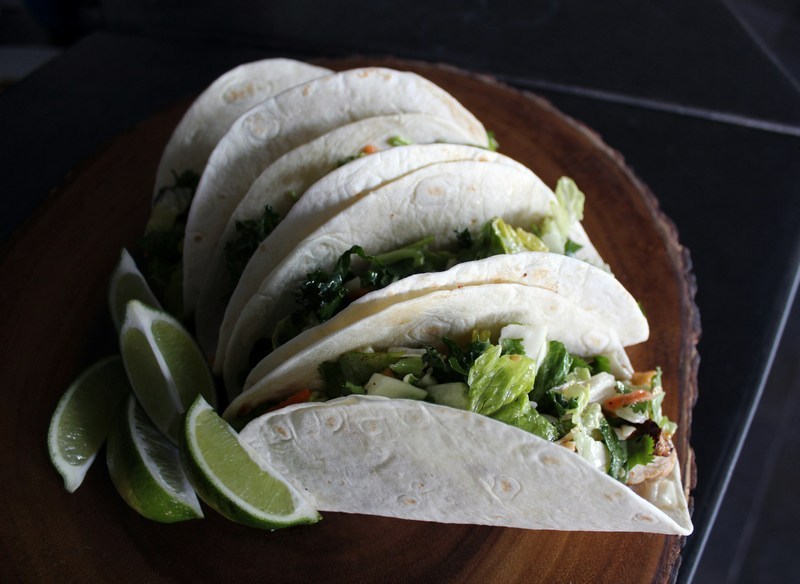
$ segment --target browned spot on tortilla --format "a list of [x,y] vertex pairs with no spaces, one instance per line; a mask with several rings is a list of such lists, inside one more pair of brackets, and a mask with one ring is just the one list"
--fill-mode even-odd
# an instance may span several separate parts
[[647,514],[642,513],[637,513],[634,518],[640,521],[650,523],[654,522],[654,518],[651,516]]
[[310,87],[309,85],[305,85],[303,88],[302,94],[305,98],[306,97],[310,94]]
[[544,456],[540,459],[542,463],[548,465],[553,465],[558,464],[558,462],[555,458],[548,456]]
[[413,506],[417,504],[417,500],[415,498],[411,497],[407,497],[402,500],[403,504],[410,506]]
[[289,434],[287,430],[282,426],[276,425],[277,426],[273,426],[273,428],[277,434],[284,438],[288,438]]
[[437,196],[445,194],[444,193],[444,189],[440,186],[436,185],[438,186],[433,186],[428,189],[428,193],[431,195]]
[[500,482],[500,489],[505,493],[512,493],[514,490],[514,485],[507,479],[502,479]]
[[234,103],[255,95],[255,90],[252,82],[248,82],[243,85],[238,87],[230,88],[226,91],[223,97],[224,101],[228,103]]

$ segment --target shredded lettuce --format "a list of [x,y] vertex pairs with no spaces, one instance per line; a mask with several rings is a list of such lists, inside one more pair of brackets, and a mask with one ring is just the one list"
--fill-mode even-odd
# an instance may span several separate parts
[[271,205],[266,205],[261,216],[255,219],[235,222],[236,236],[226,243],[224,251],[226,260],[226,264],[229,275],[229,291],[232,292],[251,257],[255,252],[260,244],[275,228],[281,220],[280,215],[274,211]]
[[627,479],[628,473],[627,463],[628,457],[627,450],[625,442],[620,441],[613,429],[604,418],[598,428],[610,456],[608,474],[614,478],[624,483]]
[[519,228],[514,228],[500,218],[496,218],[485,223],[479,233],[477,238],[470,242],[470,247],[462,255],[462,261],[480,259],[501,254],[510,254],[528,251],[549,251],[547,246],[537,235]]
[[494,132],[488,129],[487,134],[487,142],[488,144],[487,149],[493,152],[499,151],[499,143],[495,136]]
[[140,263],[143,273],[155,295],[168,312],[178,315],[182,313],[182,263],[184,234],[190,206],[201,176],[192,170],[187,170],[179,174],[173,171],[174,184],[161,188],[154,198],[154,204],[144,234],[138,241],[138,246],[142,253],[143,259]]
[[551,204],[551,215],[541,223],[541,237],[551,252],[560,253],[574,253],[578,249],[575,242],[569,243],[569,233],[573,225],[583,219],[585,196],[578,188],[574,181],[567,177],[561,177],[557,183],[555,191],[556,201]]
[[542,399],[547,390],[560,385],[564,383],[573,363],[573,358],[564,345],[558,341],[550,341],[548,344],[548,349],[546,354],[540,365],[533,389],[529,395],[530,399],[537,402]]
[[469,387],[469,409],[480,414],[490,415],[532,389],[536,371],[536,364],[534,360],[522,355],[502,355],[502,347],[493,345],[476,359],[473,365],[469,370],[467,382]]
[[354,393],[353,386],[362,386],[367,383],[373,374],[382,372],[405,357],[403,353],[365,352],[349,352],[344,354],[336,361],[328,361],[321,364],[319,368],[319,372],[325,383],[326,395],[330,398],[337,397]]

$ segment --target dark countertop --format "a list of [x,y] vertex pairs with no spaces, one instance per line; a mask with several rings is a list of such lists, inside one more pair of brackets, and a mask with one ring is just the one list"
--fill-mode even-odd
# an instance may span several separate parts
[[[13,233],[70,171],[116,135],[177,100],[196,94],[218,75],[238,63],[277,54],[304,58],[360,52],[441,61],[494,75],[502,81],[543,94],[561,110],[596,130],[608,144],[622,153],[636,174],[650,187],[679,230],[681,242],[690,249],[698,286],[697,300],[702,320],[700,396],[694,411],[692,434],[698,469],[694,516],[697,531],[687,540],[679,580],[692,578],[752,412],[762,391],[783,322],[794,293],[800,249],[800,97],[794,85],[752,41],[722,3],[682,1],[665,6],[630,1],[612,4],[535,2],[515,19],[474,0],[450,14],[439,5],[423,18],[392,8],[389,2],[357,2],[344,14],[327,9],[303,12],[308,2],[278,4],[249,18],[236,11],[214,12],[214,3],[194,13],[191,27],[174,24],[190,9],[185,2],[167,2],[146,12],[122,2],[108,2],[108,32],[90,34],[26,80],[0,94],[0,158],[3,162],[2,240],[13,244]],[[371,29],[353,15],[361,6],[369,16],[395,11],[391,26]],[[338,29],[325,25],[337,19]]]

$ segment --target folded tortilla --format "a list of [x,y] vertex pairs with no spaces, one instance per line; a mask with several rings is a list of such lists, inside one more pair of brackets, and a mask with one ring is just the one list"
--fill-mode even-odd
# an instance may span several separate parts
[[[216,325],[216,336],[208,343],[217,347],[214,369],[219,375],[223,370],[229,338],[245,306],[258,291],[260,285],[278,264],[308,237],[336,215],[379,188],[386,188],[394,181],[420,169],[442,162],[461,161],[492,162],[512,167],[522,172],[529,172],[523,165],[502,154],[471,146],[452,144],[418,144],[393,148],[357,159],[330,173],[309,188],[284,219],[254,253],[223,310],[223,317]],[[212,329],[211,315],[201,314],[198,308],[198,329]]]
[[[667,476],[630,487],[612,478],[569,449],[502,422],[472,412],[414,400],[352,395],[327,402],[293,405],[256,418],[241,431],[241,437],[288,480],[307,495],[310,503],[320,510],[368,514],[428,521],[508,526],[529,529],[648,532],[689,535],[692,526],[677,460]],[[598,315],[591,291],[604,298],[607,292],[602,282],[587,279],[585,295],[574,294],[581,284],[566,277],[555,277],[565,285],[552,289],[516,284],[487,284],[436,291],[391,305],[298,349],[291,347],[277,365],[230,405],[224,416],[235,423],[263,403],[277,401],[301,389],[321,389],[324,384],[317,367],[348,352],[437,345],[443,335],[463,344],[473,330],[488,330],[495,334],[508,322],[547,327],[547,338],[561,341],[570,352],[586,357],[609,353],[630,374],[630,365],[613,327]]]
[[380,68],[363,68],[325,76],[287,90],[257,105],[236,121],[214,149],[199,184],[188,216],[183,255],[183,276],[184,312],[193,313],[205,275],[205,269],[213,249],[235,208],[264,169],[284,153],[340,126],[363,118],[400,113],[425,113],[450,120],[465,129],[471,137],[469,143],[486,147],[488,141],[486,131],[477,119],[450,95],[434,84],[415,74]]
[[[195,321],[198,340],[208,355],[214,356],[228,296],[236,282],[228,271],[226,263],[226,246],[237,237],[239,223],[260,218],[266,206],[283,218],[297,201],[306,199],[304,194],[312,184],[328,175],[333,174],[311,191],[308,196],[319,199],[304,204],[290,222],[291,229],[282,231],[284,235],[263,249],[271,262],[278,262],[291,247],[290,243],[339,210],[356,194],[341,187],[344,180],[351,184],[360,176],[369,176],[373,187],[423,164],[455,158],[497,159],[501,157],[476,147],[451,148],[439,143],[462,144],[472,139],[469,133],[451,120],[425,114],[395,114],[368,118],[342,126],[288,152],[267,167],[250,188],[230,218],[211,255],[195,313]],[[433,145],[430,149],[411,147],[398,156],[382,157],[375,154],[392,147],[396,139],[416,145]],[[346,159],[359,156],[370,159],[370,164],[344,165],[348,170],[331,173]],[[262,274],[248,274],[256,287],[266,274],[263,261],[255,264],[262,267]],[[240,289],[238,298],[248,297],[254,293],[253,289],[247,295]],[[362,153],[365,147],[372,153],[368,157]],[[369,186],[363,185],[359,192],[363,192]],[[274,245],[279,240],[283,246]]]
[[[239,391],[241,372],[246,368],[252,348],[259,339],[271,334],[279,319],[291,313],[294,302],[293,293],[308,274],[318,268],[330,269],[341,254],[353,245],[361,245],[367,253],[378,254],[433,236],[438,247],[454,243],[457,231],[467,228],[474,232],[490,219],[499,217],[512,226],[528,228],[550,214],[556,196],[532,171],[494,162],[454,161],[425,166],[371,192],[342,211],[306,237],[267,275],[237,317],[235,311],[238,291],[235,292],[221,329],[217,355],[224,354],[222,366],[226,387],[231,397]],[[580,224],[575,223],[569,238],[583,246],[575,256],[597,264],[603,263]],[[239,286],[248,281],[255,256],[241,278]],[[271,240],[278,241],[277,229],[262,245],[266,248]],[[229,337],[225,337],[233,318],[237,318]]]
[[289,88],[332,72],[328,69],[289,59],[276,58],[262,60],[241,65],[227,72],[214,81],[191,105],[174,131],[162,155],[156,175],[154,197],[165,187],[170,186],[174,180],[174,175],[189,170],[201,175],[214,148],[236,119],[257,103]]
[[[224,413],[227,419],[242,418],[261,405],[284,398],[301,389],[321,389],[324,382],[317,369],[322,362],[334,360],[345,352],[369,349],[380,351],[395,347],[418,347],[441,344],[441,337],[446,336],[460,343],[467,341],[474,330],[489,331],[495,336],[505,324],[514,323],[547,326],[548,337],[561,341],[570,353],[585,356],[605,354],[621,365],[625,377],[630,375],[632,368],[616,331],[615,322],[609,322],[590,307],[577,304],[574,298],[546,288],[514,283],[491,283],[436,291],[389,305],[346,326],[340,327],[315,342],[305,343],[300,337],[314,332],[307,331],[286,345],[284,358],[268,371],[257,368],[244,383],[247,389],[232,401]],[[333,319],[342,318],[343,311]]]
[[308,501],[319,510],[366,514],[427,521],[569,531],[646,532],[687,535],[693,531],[677,461],[668,476],[641,490],[642,495],[598,470],[577,454],[522,430],[478,414],[419,401],[354,395],[324,403],[310,403],[290,406],[252,421],[239,434],[270,464],[307,496]]
[[[540,288],[566,299],[614,331],[621,345],[625,347],[646,341],[649,335],[649,327],[646,319],[635,299],[614,276],[587,263],[564,255],[542,252],[524,252],[510,255],[498,255],[476,261],[459,264],[446,271],[413,275],[364,296],[356,301],[332,319],[302,333],[264,357],[250,372],[243,387],[249,388],[294,355],[336,332],[366,319],[391,305],[422,297],[436,291],[455,290],[488,284],[508,283]],[[625,377],[628,372],[616,371],[617,376]]]

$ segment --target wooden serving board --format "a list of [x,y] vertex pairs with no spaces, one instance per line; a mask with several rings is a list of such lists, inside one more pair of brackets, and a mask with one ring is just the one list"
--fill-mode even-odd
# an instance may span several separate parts
[[[67,494],[47,455],[46,435],[50,417],[67,384],[97,357],[117,351],[106,306],[106,283],[121,247],[134,245],[147,219],[155,170],[164,145],[188,104],[182,103],[154,116],[112,142],[101,153],[74,171],[4,249],[0,263],[1,355],[3,401],[0,452],[3,504],[0,508],[0,581],[91,582],[255,581],[294,582],[667,582],[677,571],[682,538],[662,535],[529,531],[478,526],[449,525],[330,513],[318,525],[268,533],[230,523],[208,508],[205,520],[165,526],[141,518],[117,496],[101,459],[75,494]],[[655,197],[592,131],[560,113],[542,99],[448,67],[400,61],[355,58],[322,63],[338,70],[369,63],[417,71],[452,93],[497,135],[503,152],[529,166],[552,187],[561,175],[570,175],[587,195],[585,228],[617,276],[642,303],[652,325],[650,341],[629,351],[636,368],[662,367],[668,394],[664,410],[680,424],[676,440],[685,486],[694,484],[694,466],[689,441],[691,410],[697,395],[696,379],[699,324],[688,252],[679,244],[674,226],[660,211]]]

